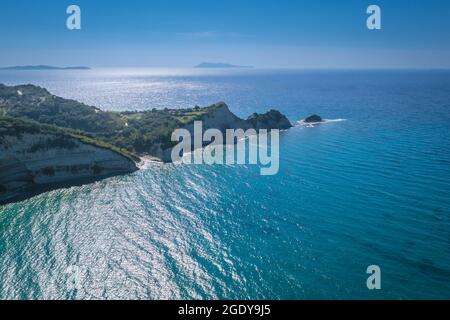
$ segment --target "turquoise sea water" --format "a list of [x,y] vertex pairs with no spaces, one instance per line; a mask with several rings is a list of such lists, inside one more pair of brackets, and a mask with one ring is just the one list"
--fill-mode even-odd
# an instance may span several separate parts
[[[450,298],[450,71],[269,71],[117,70],[92,71],[0,72],[0,83],[13,84],[31,83],[44,86],[55,94],[111,110],[128,110],[205,105],[224,100],[232,111],[241,116],[276,108],[288,116],[292,123],[315,112],[328,119],[347,119],[314,127],[297,126],[281,134],[281,152],[280,173],[275,176],[260,176],[258,166],[194,166],[149,164],[140,172],[83,186],[49,192],[23,202],[0,207],[0,298],[39,298],[162,299],[185,298],[268,299],[411,299]],[[366,268],[373,264],[381,266],[383,288],[379,291],[368,291]],[[77,271],[79,287],[67,285],[73,270]]]

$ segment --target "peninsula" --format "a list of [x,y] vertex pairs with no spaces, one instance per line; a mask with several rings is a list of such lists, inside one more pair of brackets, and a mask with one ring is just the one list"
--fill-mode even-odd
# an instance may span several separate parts
[[141,157],[148,156],[159,159],[164,162],[170,162],[171,151],[175,144],[171,139],[172,132],[179,128],[191,128],[194,121],[202,120],[204,129],[217,128],[223,131],[227,129],[287,129],[292,126],[288,119],[278,111],[272,110],[264,114],[253,114],[247,119],[241,119],[232,113],[223,101],[204,108],[171,109],[142,111],[115,112],[107,111],[75,101],[55,96],[43,88],[32,85],[8,86],[0,85],[0,203],[10,202],[26,193],[35,194],[37,189],[50,188],[59,184],[71,185],[82,179],[96,180],[115,175],[137,171]]

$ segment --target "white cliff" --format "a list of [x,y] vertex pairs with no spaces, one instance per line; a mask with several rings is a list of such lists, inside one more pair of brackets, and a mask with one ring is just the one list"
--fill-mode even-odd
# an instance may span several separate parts
[[95,180],[110,176],[132,172],[137,170],[135,163],[131,160],[117,153],[110,150],[83,143],[74,138],[47,134],[35,134],[26,133],[19,135],[1,135],[0,152],[0,203],[9,201],[26,193],[33,193],[34,189],[54,184],[65,183],[82,179],[90,179]]
[[[245,120],[240,118],[230,111],[228,106],[222,102],[221,102],[209,107],[210,111],[203,115],[198,121],[202,121],[202,127],[203,131],[210,129],[217,129],[224,133],[228,129],[241,129],[246,130],[252,128],[257,130],[262,129],[287,129],[291,127],[289,120],[278,111],[272,110],[264,114],[254,114]],[[172,147],[164,150],[160,148],[156,150],[152,150],[153,155],[165,162],[171,162]],[[194,121],[184,126],[183,128],[189,131],[191,135],[194,135]]]

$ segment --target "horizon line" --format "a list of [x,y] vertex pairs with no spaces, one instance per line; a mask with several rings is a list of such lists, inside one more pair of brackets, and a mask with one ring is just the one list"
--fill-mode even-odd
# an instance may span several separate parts
[[[282,67],[272,66],[264,67],[252,66],[252,68],[236,68],[230,67],[214,68],[198,68],[195,66],[123,66],[95,66],[86,64],[76,65],[70,65],[62,67],[50,64],[14,64],[16,65],[0,66],[0,71],[22,71],[20,70],[9,69],[9,68],[30,67],[37,67],[42,66],[59,68],[61,70],[53,70],[56,71],[71,71],[70,68],[90,68],[86,70],[73,70],[76,71],[92,71],[96,69],[180,69],[211,70],[245,71],[266,70],[308,70],[312,71],[316,70],[321,71],[345,70],[352,71],[364,70],[369,71],[397,70],[438,71],[450,71],[450,67],[306,67],[296,66]],[[51,70],[23,70],[26,71],[53,71]]]

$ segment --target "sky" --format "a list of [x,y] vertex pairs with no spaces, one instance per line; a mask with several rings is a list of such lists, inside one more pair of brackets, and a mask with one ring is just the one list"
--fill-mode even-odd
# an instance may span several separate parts
[[[93,67],[191,67],[202,62],[220,62],[269,68],[450,68],[450,1],[446,0],[321,0],[105,0],[1,0],[0,5],[0,66],[39,64],[62,65],[85,65]],[[366,8],[372,4],[381,6],[382,30],[368,30]],[[71,3],[81,7],[81,30],[68,30],[66,26],[67,15],[66,10]]]

